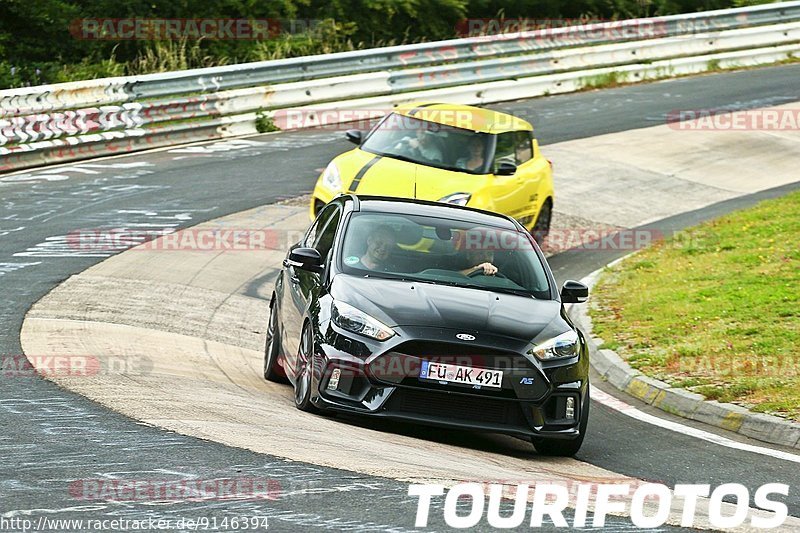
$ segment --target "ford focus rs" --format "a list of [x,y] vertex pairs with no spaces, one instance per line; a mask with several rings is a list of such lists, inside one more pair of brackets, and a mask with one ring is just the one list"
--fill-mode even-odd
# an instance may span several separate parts
[[583,302],[589,294],[585,285],[568,280],[559,292],[543,254],[523,226],[511,217],[457,206],[392,198],[341,195],[325,206],[302,239],[289,250],[272,292],[264,362],[264,377],[273,381],[287,380],[293,385],[295,406],[304,411],[326,410],[416,422],[443,427],[498,432],[530,439],[541,454],[574,455],[585,436],[589,409],[588,354],[582,333],[571,324],[562,304]]

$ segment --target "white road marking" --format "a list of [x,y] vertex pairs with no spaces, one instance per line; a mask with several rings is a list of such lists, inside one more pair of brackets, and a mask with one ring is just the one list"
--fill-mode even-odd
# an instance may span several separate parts
[[135,170],[135,172],[129,175],[124,174],[113,176],[119,179],[128,179],[152,173],[152,171],[141,170],[141,167],[152,167],[156,165],[149,162],[140,161],[126,163],[122,162],[105,164],[101,163],[83,163],[76,165],[60,165],[50,168],[41,169],[31,172],[16,174],[0,177],[0,182],[11,182],[61,181],[70,179],[69,173],[76,173],[86,175],[98,175],[103,173],[100,171],[91,169]]
[[0,237],[10,234],[10,233],[25,230],[25,226],[19,226],[12,229],[0,229]]
[[737,450],[760,454],[771,457],[796,463],[800,463],[800,455],[785,452],[768,448],[741,443],[724,437],[689,426],[657,417],[644,412],[594,387],[591,390],[591,398],[596,401],[632,418],[666,429],[682,434],[687,435],[716,444]]
[[22,182],[42,180],[49,181],[61,181],[69,179],[69,176],[64,174],[35,175],[27,174],[17,175],[7,176],[0,178],[0,181],[5,182]]
[[0,262],[0,276],[2,276],[15,271],[20,270],[26,267],[31,266],[35,266],[41,264],[41,262],[15,263],[4,262]]
[[234,156],[230,152],[234,150],[247,150],[248,155],[262,155],[261,148],[268,149],[272,152],[280,152],[295,149],[300,149],[326,142],[330,142],[333,138],[330,132],[298,134],[290,133],[276,137],[271,137],[263,141],[252,141],[244,139],[235,139],[215,142],[210,144],[191,145],[169,149],[168,154],[192,154],[191,156],[181,155],[174,156],[172,160],[201,157],[212,157],[229,158]]
[[[13,254],[13,257],[59,258],[92,257],[106,258],[133,247],[151,238],[157,238],[175,231],[182,223],[192,219],[192,212],[183,210],[166,210],[162,211],[141,209],[128,209],[126,210],[115,210],[110,216],[105,214],[99,218],[103,223],[94,228],[77,229],[65,235],[50,236],[34,246]],[[133,228],[147,228],[139,230]]]
[[169,150],[168,153],[180,153],[205,154],[229,151],[263,146],[265,143],[258,141],[254,141],[243,139],[233,139],[231,140],[220,141],[205,145],[200,145],[181,147]]
[[88,168],[100,168],[123,169],[143,167],[151,167],[156,165],[150,162],[138,161],[140,162],[120,163],[102,164],[98,163],[94,163],[90,164],[86,163],[82,163],[80,166]]
[[94,170],[83,168],[80,166],[74,166],[70,167],[58,168],[42,170],[38,173],[48,175],[53,174],[57,174],[65,172],[77,172],[77,173],[93,175],[99,174],[99,172]]

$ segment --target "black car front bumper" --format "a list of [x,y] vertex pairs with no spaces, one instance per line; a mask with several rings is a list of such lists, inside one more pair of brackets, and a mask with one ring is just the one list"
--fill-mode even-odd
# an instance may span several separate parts
[[[541,437],[571,439],[578,437],[584,397],[588,392],[588,354],[583,344],[577,356],[565,361],[543,363],[523,354],[528,345],[514,340],[481,335],[481,343],[453,342],[456,332],[440,328],[403,328],[398,336],[385,342],[374,341],[343,331],[329,322],[324,329],[324,338],[318,339],[314,365],[315,374],[313,403],[320,408],[369,416],[402,420],[437,426],[503,433],[523,437]],[[490,388],[439,382],[419,378],[423,360],[503,371],[501,388]],[[567,398],[572,398],[571,409],[567,409]]]

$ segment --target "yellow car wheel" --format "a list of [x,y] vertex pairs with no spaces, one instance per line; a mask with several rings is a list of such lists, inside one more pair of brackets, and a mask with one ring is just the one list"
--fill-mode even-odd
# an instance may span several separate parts
[[552,200],[548,198],[543,204],[537,216],[536,221],[533,226],[531,233],[534,238],[540,246],[542,245],[549,232],[552,218]]

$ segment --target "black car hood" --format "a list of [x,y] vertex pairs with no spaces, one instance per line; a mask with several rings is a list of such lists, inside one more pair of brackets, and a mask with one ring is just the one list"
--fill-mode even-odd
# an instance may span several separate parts
[[335,276],[330,292],[335,300],[346,302],[390,326],[422,326],[455,329],[465,332],[485,332],[527,341],[534,339],[553,321],[560,321],[561,302],[550,300],[543,300],[483,290],[398,280],[359,277],[342,274]]

